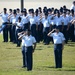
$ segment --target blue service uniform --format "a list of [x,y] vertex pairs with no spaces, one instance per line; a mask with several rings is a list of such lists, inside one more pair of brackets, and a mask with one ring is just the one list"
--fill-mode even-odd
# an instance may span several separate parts
[[[25,36],[23,36],[22,39],[22,52],[23,64],[23,68],[26,67],[27,67],[26,55],[26,51],[25,44]],[[22,35],[21,33],[20,37]]]
[[0,15],[2,18],[2,28],[0,30],[2,31],[3,29],[3,36],[4,42],[8,42],[8,30],[7,26],[8,22],[8,14],[7,13],[5,14],[4,13],[0,14]]
[[62,16],[58,17],[56,15],[55,19],[55,23],[57,27],[58,26],[61,33],[62,31]]
[[26,64],[28,72],[30,70],[32,70],[33,64],[33,54],[32,56],[33,50],[33,44],[36,43],[35,36],[34,38],[31,34],[30,36],[27,35],[24,37],[25,41],[25,50],[26,60],[27,66]]
[[[18,20],[17,14],[15,17],[14,14],[13,15],[10,19],[10,21],[12,24],[12,30],[11,28],[12,32],[12,39],[13,43],[14,43],[18,42],[16,40],[16,25],[13,24],[17,24],[16,23]],[[13,38],[13,36],[14,36],[14,37]]]
[[29,20],[28,16],[24,16],[24,14],[22,17],[22,21],[24,28],[23,30],[29,29]]
[[[22,32],[23,26],[22,22],[16,22],[16,39],[17,45],[19,48],[21,44],[21,40],[18,39],[18,33]],[[19,26],[19,27],[18,28],[18,26]]]
[[34,16],[35,17],[31,16],[29,18],[30,23],[30,27],[32,36],[34,36],[36,40],[36,36],[37,36],[36,33],[36,17]]
[[49,37],[46,35],[49,33],[50,25],[48,19],[47,17],[47,19],[45,18],[42,19],[43,27],[43,32],[44,42],[45,44],[49,44]]
[[[74,35],[74,24],[70,23],[69,35],[71,41],[74,42],[75,42]],[[75,16],[71,16],[71,20],[69,21],[73,21],[75,18]]]
[[62,43],[65,39],[63,34],[61,32],[57,33],[55,32],[53,33],[49,36],[53,37],[54,45],[54,49],[55,61],[56,68],[62,68]]
[[56,18],[52,16],[52,17],[49,21],[49,22],[51,26],[50,30],[51,29],[52,30],[56,28],[55,19]]
[[64,34],[66,40],[65,41],[67,44],[69,37],[69,30],[67,30],[69,22],[69,18],[67,16],[63,17],[65,16],[62,17],[64,26],[63,30],[63,34]]
[[[50,16],[52,17],[49,19],[50,29],[50,31],[56,28],[56,23],[55,25],[56,21],[54,16]],[[50,36],[50,41],[54,42],[53,41],[53,38],[51,37]]]
[[8,30],[10,41],[10,42],[14,41],[12,39],[12,24],[10,18],[14,15],[12,13],[8,15],[10,16],[8,17],[9,21]]
[[39,43],[41,40],[40,41],[41,33],[41,29],[40,22],[42,21],[39,20],[40,18],[39,14],[37,17],[36,15],[36,19],[37,25],[36,23],[37,28],[36,26],[37,30],[36,28],[36,35],[37,33],[36,37],[36,41]]

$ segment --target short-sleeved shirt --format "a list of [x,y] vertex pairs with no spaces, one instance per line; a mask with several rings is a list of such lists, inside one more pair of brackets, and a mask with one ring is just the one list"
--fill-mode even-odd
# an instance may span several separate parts
[[5,14],[4,13],[0,14],[0,15],[2,18],[2,23],[8,22],[8,14]]
[[[17,26],[16,26],[16,29],[22,29],[23,28],[23,25],[22,22],[16,22]],[[18,26],[20,26],[18,27]],[[20,28],[19,27],[20,27]]]
[[22,37],[22,45],[25,45],[27,47],[32,46],[35,42],[36,44],[36,42],[35,38],[31,35],[30,36],[26,35],[27,36]]
[[53,37],[54,44],[62,44],[62,43],[65,39],[63,33],[60,32],[58,33],[55,32],[53,33],[49,36]]
[[[22,39],[22,46],[25,46],[25,36],[23,36]],[[20,36],[22,36],[21,34]]]
[[29,19],[27,18],[28,17],[23,15],[22,18],[22,23],[25,24],[29,22]]
[[10,19],[10,22],[13,24],[17,22],[18,20],[18,16],[14,17],[13,15]]
[[43,27],[45,28],[46,27],[50,27],[50,25],[48,19],[47,17],[47,19],[43,18],[42,21]]
[[64,25],[68,25],[69,21],[69,18],[66,16],[65,18],[63,15],[62,19],[62,23],[63,21]]
[[70,23],[71,19],[71,15],[65,15],[68,17]]
[[35,16],[33,17],[31,16],[29,17],[30,25],[36,24],[36,17]]
[[11,17],[13,17],[13,14],[11,12],[8,16],[9,21],[11,22]]
[[71,16],[71,20],[69,21],[71,21],[75,20],[75,16]]
[[50,25],[55,25],[55,17],[54,19],[50,19],[49,22]]
[[36,22],[39,26],[41,21],[40,20],[40,16],[38,16],[40,15],[36,16]]
[[75,6],[73,4],[70,9],[72,10],[73,9],[75,13]]
[[55,20],[56,27],[57,26],[62,25],[62,17],[59,17],[59,19],[56,15]]

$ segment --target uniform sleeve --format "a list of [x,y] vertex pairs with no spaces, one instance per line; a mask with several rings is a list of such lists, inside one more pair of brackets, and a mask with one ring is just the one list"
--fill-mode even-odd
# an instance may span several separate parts
[[62,16],[61,20],[62,24],[64,22],[63,18]]
[[54,36],[54,33],[53,33],[49,36],[52,37]]
[[38,21],[37,17],[36,16],[35,19],[34,17],[36,24]]
[[24,37],[21,33],[20,37],[23,36],[22,39],[25,39],[25,35]]
[[42,18],[41,20],[42,24],[44,22],[44,18]]
[[12,23],[12,16],[10,19],[10,23]]
[[27,15],[27,18],[30,23],[30,15]]
[[73,4],[70,8],[71,11],[73,8]]
[[2,12],[0,15],[1,18],[2,14]]
[[67,20],[69,24],[69,18],[67,16]]
[[27,20],[29,23],[30,18],[29,20],[29,16],[27,16]]
[[65,39],[64,35],[62,33],[61,35],[62,41],[66,40]]
[[8,12],[7,14],[7,18],[9,16]]
[[51,20],[49,18],[48,20],[49,24],[51,24]]
[[23,23],[21,21],[21,27],[23,27]]
[[36,43],[36,40],[33,36],[32,38],[32,42],[35,43]]
[[20,26],[22,28],[23,27],[23,23],[22,22],[18,25],[18,22],[17,25]]

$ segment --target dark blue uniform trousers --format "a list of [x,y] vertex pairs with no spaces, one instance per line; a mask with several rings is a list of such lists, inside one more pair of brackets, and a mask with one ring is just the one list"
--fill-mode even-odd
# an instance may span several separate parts
[[40,23],[39,34],[39,40],[42,41],[43,41],[43,25],[44,24]]
[[11,43],[12,41],[12,26],[10,25],[8,26],[8,30],[10,41]]
[[49,37],[47,35],[49,32],[49,27],[45,27],[47,28],[44,28],[44,34],[43,32],[44,42],[45,44],[49,44]]
[[25,46],[22,46],[22,51],[23,63],[23,67],[26,67],[27,65],[26,59],[26,55],[25,52],[26,54],[25,50]]
[[15,34],[16,30],[16,26],[12,25],[12,39],[13,43],[16,43],[16,32]]
[[29,23],[25,23],[27,24],[24,24],[24,30],[29,29]]
[[32,50],[33,52],[33,47],[31,45],[30,47],[26,47],[27,53],[26,51],[26,56],[27,66],[27,70],[32,70],[33,61]]
[[72,24],[70,25],[69,36],[72,42],[74,42],[75,41],[74,36],[74,25]]
[[23,29],[18,29],[17,28],[16,33],[15,37],[16,35],[16,40],[17,46],[20,46],[21,44],[21,40],[18,39],[19,35],[18,37],[18,32],[19,34],[22,30]]
[[60,32],[62,32],[62,25],[58,25]]
[[4,23],[2,24],[6,26],[3,27],[3,36],[4,42],[8,42],[8,31],[7,24],[9,23]]
[[31,32],[32,36],[36,37],[35,38],[35,40],[37,35],[36,32],[36,24],[33,24],[31,27]]
[[2,25],[1,29],[0,27],[0,32],[4,30],[3,29],[7,26],[3,24]]
[[52,30],[56,28],[56,25],[52,25],[51,31]]
[[69,37],[68,31],[69,32],[68,30],[67,32],[67,26],[64,26],[63,33],[65,37],[66,40],[65,41],[67,44]]
[[62,68],[62,44],[56,44],[58,45],[54,45],[54,50],[55,58],[55,62],[56,68]]
[[39,44],[40,41],[40,32],[41,34],[40,29],[40,25],[38,25],[38,28],[36,32],[37,36],[36,39]]

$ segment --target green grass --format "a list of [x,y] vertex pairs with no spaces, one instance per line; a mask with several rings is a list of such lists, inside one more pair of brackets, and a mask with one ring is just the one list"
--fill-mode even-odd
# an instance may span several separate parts
[[21,48],[16,48],[16,45],[9,42],[7,43],[3,43],[2,35],[0,35],[0,75],[75,75],[75,43],[71,43],[70,41],[67,45],[66,44],[64,49],[63,52],[63,68],[61,69],[55,69],[54,66],[55,68],[54,57],[53,44],[47,45],[46,46],[42,44],[42,41],[39,45],[38,43],[35,51],[33,55],[33,70],[31,72],[27,72],[26,69],[23,69],[21,68],[22,64],[22,59]]

